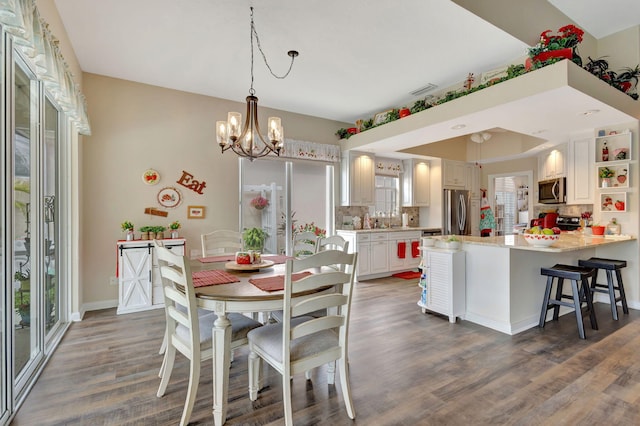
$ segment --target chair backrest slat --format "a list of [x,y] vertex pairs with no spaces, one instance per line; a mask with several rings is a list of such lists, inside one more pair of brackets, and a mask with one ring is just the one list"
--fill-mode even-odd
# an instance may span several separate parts
[[205,234],[201,234],[202,257],[224,254],[229,254],[234,253],[243,249],[242,239],[242,235],[239,231],[225,230],[218,230]]

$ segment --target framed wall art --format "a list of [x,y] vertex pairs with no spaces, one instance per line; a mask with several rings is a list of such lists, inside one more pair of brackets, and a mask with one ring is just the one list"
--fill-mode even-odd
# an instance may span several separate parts
[[188,218],[191,219],[204,219],[205,217],[205,207],[203,206],[188,206]]
[[373,119],[373,126],[378,125],[383,123],[386,122],[389,113],[393,111],[392,109],[386,111],[375,114],[375,115]]

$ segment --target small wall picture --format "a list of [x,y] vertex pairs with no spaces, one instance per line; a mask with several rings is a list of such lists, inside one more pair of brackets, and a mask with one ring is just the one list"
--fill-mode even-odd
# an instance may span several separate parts
[[373,126],[378,125],[384,123],[387,119],[388,114],[393,110],[391,109],[386,111],[375,114],[373,121]]
[[203,206],[188,206],[188,218],[191,219],[204,219],[205,217],[205,207]]

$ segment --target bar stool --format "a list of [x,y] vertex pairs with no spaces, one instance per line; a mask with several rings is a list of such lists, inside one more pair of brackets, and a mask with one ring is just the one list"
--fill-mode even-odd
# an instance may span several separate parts
[[[539,324],[542,329],[545,325],[547,313],[549,309],[554,309],[553,320],[558,320],[560,306],[564,306],[574,308],[576,317],[580,339],[586,339],[583,322],[582,302],[586,302],[587,306],[586,311],[589,315],[592,329],[597,330],[598,328],[596,317],[592,302],[592,295],[588,279],[594,276],[595,270],[592,268],[571,265],[557,264],[550,268],[541,268],[541,275],[547,276],[547,280]],[[566,295],[563,292],[563,287],[565,278],[571,281],[572,295]],[[557,285],[555,299],[551,299],[551,293],[553,282],[557,277]],[[566,302],[561,299],[571,299],[573,302]],[[581,285],[577,284],[581,281]]]
[[[627,267],[627,262],[623,260],[616,260],[593,257],[586,260],[579,260],[579,265],[590,268],[595,268],[595,273],[591,283],[591,292],[597,292],[604,293],[609,295],[613,320],[618,320],[617,302],[621,302],[624,314],[629,314],[623,282],[620,269]],[[606,270],[607,284],[598,284],[597,279],[598,271],[601,269]],[[615,284],[613,278],[613,271],[615,271],[617,286]],[[615,292],[617,289],[620,295],[616,297]]]

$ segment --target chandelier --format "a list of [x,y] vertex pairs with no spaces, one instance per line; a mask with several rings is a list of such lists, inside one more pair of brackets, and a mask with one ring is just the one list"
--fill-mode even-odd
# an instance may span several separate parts
[[272,75],[280,80],[286,78],[291,71],[295,57],[299,55],[298,51],[292,50],[287,53],[291,60],[289,68],[283,76],[279,76],[273,73],[261,48],[253,17],[253,7],[250,7],[251,24],[250,28],[251,34],[251,83],[249,94],[246,98],[247,105],[245,121],[242,125],[242,115],[237,112],[229,112],[227,121],[216,121],[216,137],[223,153],[230,149],[238,155],[247,158],[251,161],[272,153],[279,155],[284,143],[284,132],[280,117],[268,117],[267,142],[260,130],[258,119],[258,102],[253,85],[254,81],[254,39],[266,65]]

